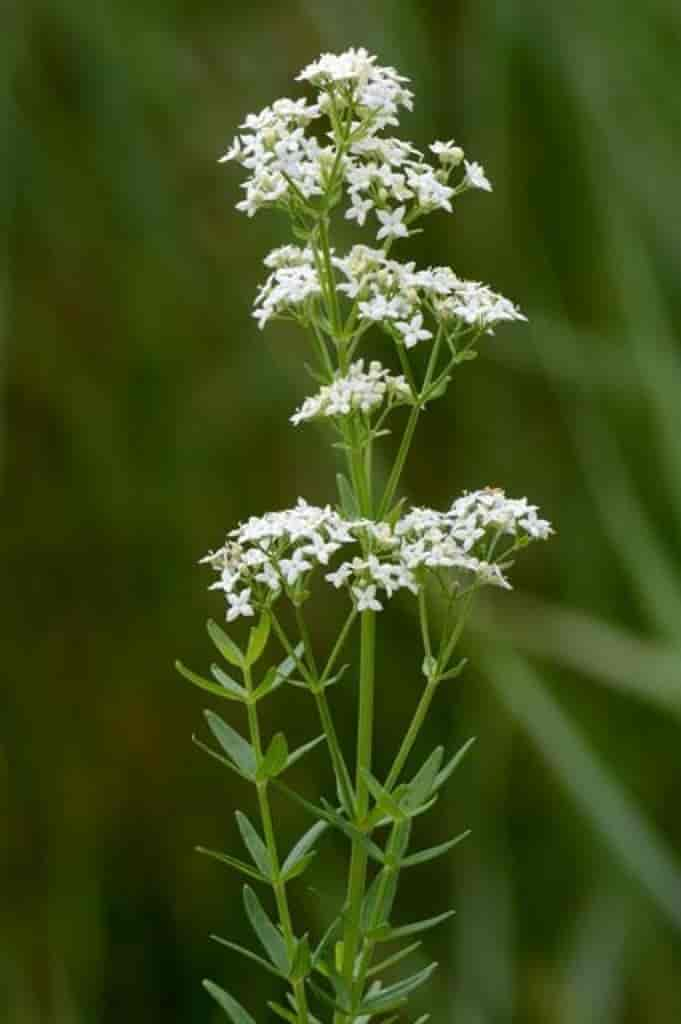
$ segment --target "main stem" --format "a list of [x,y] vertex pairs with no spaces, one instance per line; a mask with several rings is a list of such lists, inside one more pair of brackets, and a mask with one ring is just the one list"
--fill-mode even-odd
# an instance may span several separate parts
[[[369,791],[366,776],[371,767],[373,736],[376,620],[374,611],[366,610],[361,613],[360,642],[360,662],[355,786],[355,826],[362,830],[369,808]],[[361,942],[361,914],[366,884],[367,864],[367,851],[361,840],[353,839],[347,889],[346,912],[342,954],[342,974],[351,996],[350,1014],[334,1013],[334,1023],[339,1024],[345,1015],[350,1023],[355,1019],[354,1007],[357,1001],[355,965]],[[319,226],[318,239],[325,272],[328,315],[334,331],[340,370],[347,373],[348,356],[331,257],[326,218],[322,217]],[[361,515],[371,519],[372,513],[372,492],[367,461],[362,450],[361,441],[354,422],[347,436],[349,462],[356,503]]]

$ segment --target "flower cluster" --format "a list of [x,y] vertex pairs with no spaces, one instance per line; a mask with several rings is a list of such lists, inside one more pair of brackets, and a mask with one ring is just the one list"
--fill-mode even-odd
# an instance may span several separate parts
[[507,299],[481,284],[460,279],[449,267],[437,267],[416,271],[414,262],[404,263],[388,258],[383,251],[356,244],[345,258],[334,257],[333,262],[345,279],[337,288],[355,301],[362,319],[380,324],[410,348],[419,342],[432,337],[432,332],[423,327],[424,316],[430,316],[454,330],[459,325],[471,326],[492,333],[495,325],[502,321],[525,320],[524,315]]
[[314,86],[320,91],[319,108],[336,116],[347,110],[359,118],[369,121],[373,131],[377,131],[389,125],[396,125],[399,106],[411,110],[413,106],[413,94],[404,86],[409,80],[390,67],[383,67],[376,64],[376,57],[369,54],[365,48],[351,49],[339,55],[328,53],[321,56],[301,71],[297,78]]
[[261,330],[271,318],[288,315],[299,316],[301,307],[310,299],[320,294],[321,289],[312,251],[309,247],[302,249],[294,245],[286,245],[274,250],[265,258],[264,264],[273,271],[259,290],[254,303],[254,316]]
[[[362,552],[323,575],[335,588],[347,587],[358,610],[382,610],[379,591],[389,598],[401,588],[416,594],[430,571],[448,571],[451,588],[473,583],[511,588],[501,564],[514,549],[532,540],[548,538],[552,531],[549,523],[537,517],[537,508],[523,499],[508,499],[502,490],[490,488],[462,495],[446,513],[415,507],[392,526],[363,519],[347,520],[328,506],[321,508],[309,505],[301,498],[295,508],[252,518],[229,533],[225,546],[203,558],[220,574],[212,588],[224,591],[228,603],[227,621],[255,614],[255,608],[266,607],[284,591],[297,603],[305,599],[309,577],[316,568],[328,566],[332,557],[345,546],[359,544]],[[497,551],[499,537],[510,537],[513,542],[502,551]]]
[[293,191],[306,199],[323,193],[322,170],[325,159],[333,159],[332,146],[322,146],[314,136],[306,134],[305,130],[312,121],[320,116],[319,106],[309,105],[305,99],[295,101],[283,98],[256,114],[250,114],[241,126],[241,132],[219,162],[236,161],[250,171],[251,175],[242,186],[246,193],[246,198],[237,204],[237,208],[251,217],[261,208],[279,204],[288,199]]
[[[325,54],[297,76],[317,89],[316,101],[281,99],[256,114],[249,115],[221,162],[235,160],[251,173],[243,186],[247,195],[236,207],[251,216],[264,207],[281,206],[290,210],[315,212],[314,199],[335,192],[341,183],[346,188],[350,204],[345,216],[363,226],[370,211],[374,209],[378,223],[377,239],[389,241],[409,235],[409,223],[417,217],[436,210],[452,211],[452,197],[470,188],[492,189],[481,165],[464,160],[463,150],[452,142],[435,142],[429,147],[438,161],[435,167],[409,142],[378,134],[389,126],[397,126],[399,108],[412,109],[412,94],[406,86],[407,79],[392,68],[380,66],[365,49],[351,49],[339,55]],[[310,125],[322,117],[328,117],[331,131],[308,132]],[[449,183],[453,170],[464,163],[464,175],[455,187]],[[341,200],[338,193],[332,204]],[[322,145],[320,137],[330,140]]]
[[295,599],[301,596],[308,574],[319,565],[327,565],[330,558],[341,546],[355,541],[350,524],[328,506],[322,508],[309,505],[300,498],[298,504],[292,509],[268,513],[261,517],[252,517],[229,533],[225,545],[217,551],[209,553],[202,561],[207,562],[219,573],[219,580],[210,588],[224,590],[228,605],[227,618],[230,622],[235,618],[254,614],[253,605],[262,606],[285,590]]
[[[496,325],[504,321],[525,321],[525,317],[513,303],[481,283],[460,279],[448,266],[416,270],[414,262],[403,263],[390,258],[381,250],[357,243],[344,257],[332,256],[332,262],[341,277],[336,289],[353,302],[359,323],[378,324],[408,349],[434,336],[425,325],[426,318],[445,325],[449,332],[468,327],[491,334]],[[320,297],[322,290],[312,248],[286,245],[272,251],[264,261],[271,272],[256,296],[253,315],[261,329],[274,317],[292,316],[303,320],[309,309],[309,300]]]
[[372,414],[383,402],[387,402],[389,407],[395,404],[409,402],[411,398],[411,391],[404,377],[391,375],[378,361],[371,361],[367,372],[364,368],[364,360],[361,359],[350,365],[347,375],[336,377],[331,384],[323,386],[317,395],[307,398],[302,405],[290,419],[296,426],[302,422],[324,417],[348,416],[353,411],[359,411],[366,415]]
[[486,488],[473,492],[465,493],[452,504],[449,514],[459,520],[467,522],[472,530],[487,532],[491,530],[516,539],[548,539],[553,532],[549,522],[538,517],[538,507],[528,503],[527,498],[515,499],[508,499],[503,490],[496,488]]

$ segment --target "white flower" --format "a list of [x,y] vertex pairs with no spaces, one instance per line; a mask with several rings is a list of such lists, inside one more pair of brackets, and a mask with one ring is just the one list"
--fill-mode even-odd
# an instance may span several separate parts
[[327,573],[324,578],[328,581],[337,589],[345,585],[353,574],[353,569],[351,563],[345,562],[335,572]]
[[420,206],[426,209],[443,209],[451,213],[452,207],[450,200],[454,193],[454,189],[439,181],[430,167],[419,167],[418,171],[411,169],[408,173],[408,182],[415,192]]
[[464,153],[462,149],[455,144],[453,140],[447,142],[437,141],[430,145],[429,148],[438,158],[441,163],[446,166],[456,166],[461,163],[464,157]]
[[292,587],[304,573],[313,568],[313,563],[305,559],[302,549],[296,549],[291,559],[282,558],[279,564],[287,584]]
[[349,220],[356,220],[359,226],[363,226],[366,220],[367,213],[373,208],[374,204],[373,200],[369,198],[362,199],[358,192],[352,192],[350,196],[352,204],[346,213],[345,218]]
[[432,333],[423,327],[423,317],[419,312],[408,322],[401,321],[396,323],[397,330],[402,334],[404,344],[406,348],[411,348],[417,344],[420,340],[425,340],[432,337]]
[[250,602],[251,591],[249,587],[236,594],[228,593],[226,594],[229,607],[226,615],[227,621],[232,621],[241,616],[254,616],[254,610]]
[[403,205],[393,210],[377,210],[377,216],[382,225],[377,234],[377,239],[390,238],[407,237],[409,233],[407,227],[403,222],[403,219],[407,208]]
[[356,600],[356,604],[357,610],[361,612],[366,610],[379,611],[383,610],[383,605],[376,599],[376,586],[372,584],[367,585],[353,586],[352,592]]
[[503,321],[523,321],[527,319],[510,301],[479,282],[459,281],[450,295],[436,303],[437,312],[444,319],[455,317],[471,325],[477,325],[491,333],[496,324]]
[[465,175],[464,182],[468,187],[492,192],[492,186],[485,174],[484,169],[481,164],[474,162],[464,161],[465,171]]
[[265,258],[265,265],[274,269],[257,293],[254,305],[253,315],[261,330],[272,317],[289,314],[295,316],[300,315],[300,308],[310,299],[322,293],[317,271],[314,266],[314,256],[310,248],[301,249],[291,244],[274,250]]
[[228,162],[239,158],[242,149],[239,137],[237,135],[234,139],[231,145],[227,151],[218,161],[220,163]]

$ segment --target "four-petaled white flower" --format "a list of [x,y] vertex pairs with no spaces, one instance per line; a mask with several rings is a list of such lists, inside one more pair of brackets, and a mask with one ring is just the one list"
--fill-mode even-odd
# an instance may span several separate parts
[[465,183],[471,188],[492,192],[492,186],[485,173],[484,169],[481,164],[474,162],[464,161],[465,171]]
[[362,199],[357,192],[352,192],[351,197],[352,204],[345,215],[346,219],[351,220],[356,220],[359,226],[364,226],[368,212],[373,208],[375,202],[370,198]]
[[352,592],[356,600],[356,604],[357,610],[361,612],[366,610],[377,611],[381,611],[383,606],[376,597],[376,586],[372,584],[361,586],[353,586]]
[[464,153],[462,149],[455,144],[453,140],[445,142],[441,141],[436,141],[428,147],[438,158],[443,165],[448,165],[455,166],[461,163],[464,157]]
[[432,333],[423,327],[423,316],[419,313],[411,318],[408,322],[402,321],[396,322],[396,327],[402,336],[402,339],[406,348],[413,348],[419,341],[428,339],[432,337]]
[[377,240],[403,237],[407,237],[409,233],[407,226],[402,222],[407,208],[403,205],[393,210],[377,210],[377,216],[382,225],[377,234]]
[[250,604],[251,592],[250,588],[247,588],[237,593],[227,593],[228,608],[226,616],[227,621],[232,621],[241,616],[254,616],[254,607]]

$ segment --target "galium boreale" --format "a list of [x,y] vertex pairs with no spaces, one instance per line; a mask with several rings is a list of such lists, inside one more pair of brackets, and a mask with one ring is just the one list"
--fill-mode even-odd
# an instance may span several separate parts
[[[256,296],[253,315],[261,329],[275,320],[293,320],[309,335],[315,390],[290,417],[296,427],[323,420],[344,460],[336,497],[322,507],[300,498],[288,509],[254,516],[229,531],[224,544],[202,559],[216,572],[212,587],[224,593],[227,626],[207,625],[221,659],[209,680],[177,664],[187,679],[227,703],[224,717],[205,711],[214,744],[198,743],[229,769],[256,787],[260,821],[235,812],[245,851],[240,855],[203,850],[246,876],[242,901],[254,934],[255,948],[242,948],[224,937],[217,941],[282,980],[282,997],[269,1008],[290,1024],[367,1022],[402,1012],[412,992],[429,979],[435,964],[400,977],[393,968],[416,948],[420,934],[450,915],[404,924],[393,910],[401,870],[447,853],[462,836],[435,847],[411,852],[412,822],[432,805],[470,744],[446,758],[442,747],[412,763],[411,753],[438,687],[462,671],[457,646],[473,600],[482,587],[510,588],[508,576],[516,551],[552,532],[533,504],[492,487],[461,495],[445,511],[407,506],[397,491],[421,411],[444,394],[462,366],[477,355],[478,342],[504,322],[526,319],[510,300],[442,265],[420,269],[398,255],[428,213],[451,214],[466,191],[492,189],[483,168],[452,141],[434,141],[427,154],[395,135],[401,110],[413,108],[407,79],[362,49],[324,55],[298,74],[313,98],[281,99],[245,120],[223,160],[240,164],[247,174],[238,208],[250,217],[267,208],[285,213],[293,239],[266,256],[267,278]],[[422,644],[420,697],[387,776],[379,779],[372,768],[376,629],[390,629],[389,603],[398,592],[414,604]],[[305,873],[329,830],[338,830],[348,848],[345,897],[321,935],[292,917],[289,893]],[[266,738],[260,728],[259,707],[289,685],[306,688],[317,707],[321,735],[292,751],[282,730]],[[344,593],[347,605],[333,644],[322,652],[307,626],[308,602],[318,599],[320,585]],[[286,782],[287,769],[305,755],[330,757],[336,790],[312,804]],[[358,679],[356,757],[351,765],[337,738],[332,705],[351,698],[345,681]],[[291,849],[283,849],[275,826],[273,798],[296,800],[310,816],[310,825]],[[374,454],[392,424],[405,422],[388,474],[374,472]],[[255,1024],[252,1016],[221,987],[207,980],[205,986],[235,1024]],[[343,218],[368,238],[342,252],[331,243],[332,226]],[[232,633],[239,618],[252,624],[246,641],[239,646]],[[359,634],[358,665],[343,663],[354,635]],[[390,351],[390,367],[371,354],[382,334],[381,352]]]

